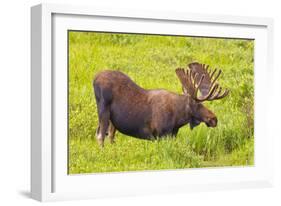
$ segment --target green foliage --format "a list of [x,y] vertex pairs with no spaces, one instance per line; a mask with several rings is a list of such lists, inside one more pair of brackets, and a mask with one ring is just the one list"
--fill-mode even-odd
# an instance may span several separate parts
[[71,158],[70,173],[83,173],[96,172],[129,171],[142,170],[165,169],[196,167],[200,167],[200,157],[193,152],[186,143],[184,138],[180,138],[176,141],[168,138],[160,141],[149,141],[141,140],[130,137],[125,137],[122,134],[118,133],[115,144],[111,144],[107,140],[104,148],[99,147],[94,139],[82,139],[77,138],[74,140],[70,141],[70,148]]
[[[254,85],[253,67],[254,41],[246,40],[210,38],[179,37],[171,36],[141,35],[81,32],[69,32],[69,174],[101,172],[146,170],[163,169],[190,168],[239,165],[252,165],[254,161],[254,125],[253,121],[254,115],[253,107]],[[127,74],[139,85],[147,89],[163,88],[174,92],[181,93],[181,86],[174,71],[178,67],[186,67],[191,61],[198,61],[214,67],[220,67],[224,72],[219,82],[225,88],[231,88],[231,93],[227,98],[217,101],[203,103],[209,108],[216,113],[219,121],[217,128],[208,128],[203,124],[191,130],[186,126],[181,128],[177,138],[167,138],[156,141],[146,141],[127,136],[117,132],[115,144],[111,145],[107,140],[104,148],[100,149],[96,143],[95,136],[98,121],[97,112],[92,85],[94,75],[105,69],[119,70]]]

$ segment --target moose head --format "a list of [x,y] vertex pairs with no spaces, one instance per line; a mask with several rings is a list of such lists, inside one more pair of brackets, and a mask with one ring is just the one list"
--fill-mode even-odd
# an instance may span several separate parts
[[[227,88],[223,93],[221,88],[217,82],[217,80],[221,74],[221,70],[214,70],[210,69],[208,65],[195,62],[188,65],[189,69],[185,70],[181,68],[176,69],[176,73],[182,85],[183,93],[189,97],[189,110],[191,110],[191,118],[190,125],[191,129],[203,122],[209,127],[216,127],[218,121],[216,115],[202,104],[205,101],[211,101],[221,99],[225,97],[229,94],[229,90]],[[202,94],[198,97],[198,91]]]

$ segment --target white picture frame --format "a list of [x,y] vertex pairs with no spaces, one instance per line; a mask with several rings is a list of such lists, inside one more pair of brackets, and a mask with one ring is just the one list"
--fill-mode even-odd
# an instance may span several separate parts
[[[217,189],[230,189],[273,186],[273,135],[270,130],[269,120],[271,115],[266,109],[271,107],[271,97],[272,85],[270,80],[273,76],[273,31],[273,23],[272,19],[267,18],[193,14],[187,13],[165,13],[142,11],[133,11],[50,4],[41,4],[31,8],[31,130],[31,197],[37,200],[42,201],[108,197],[127,195],[166,193],[197,191],[207,191]],[[69,29],[143,33],[172,34],[180,34],[185,35],[242,38],[255,38],[255,44],[255,167],[235,167],[156,171],[111,173],[107,174],[77,175],[67,175],[67,157],[65,137],[65,129],[67,120],[65,115],[66,99],[66,75],[67,57],[65,32]],[[266,88],[268,98],[261,98]],[[262,82],[267,82],[267,88],[263,87]]]

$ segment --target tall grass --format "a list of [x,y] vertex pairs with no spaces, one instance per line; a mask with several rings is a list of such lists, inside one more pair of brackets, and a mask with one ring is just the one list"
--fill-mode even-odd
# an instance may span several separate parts
[[[254,160],[254,147],[253,98],[254,90],[253,77],[254,79],[253,68],[254,41],[247,40],[166,36],[78,32],[71,31],[69,35],[69,163],[69,174],[101,172],[185,168],[242,165],[252,165]],[[167,138],[157,141],[146,141],[127,136],[117,132],[116,137],[116,144],[111,145],[107,140],[104,148],[100,149],[95,140],[95,133],[98,121],[96,105],[92,87],[92,81],[95,74],[104,69],[120,70],[129,76],[140,86],[147,89],[163,88],[174,92],[181,93],[181,86],[174,71],[178,67],[186,67],[191,61],[197,61],[223,69],[223,74],[218,82],[225,88],[231,88],[231,93],[227,98],[216,101],[203,103],[217,114],[219,125],[215,128],[207,128],[203,123],[192,130],[187,126],[181,128],[177,138]]]

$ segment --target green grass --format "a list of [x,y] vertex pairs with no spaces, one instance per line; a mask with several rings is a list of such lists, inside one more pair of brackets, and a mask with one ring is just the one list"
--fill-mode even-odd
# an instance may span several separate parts
[[[245,166],[254,164],[254,128],[253,120],[254,116],[253,105],[254,86],[253,82],[254,50],[254,41],[211,38],[204,38],[146,35],[114,34],[107,33],[75,32],[71,31],[69,35],[69,168],[69,174],[105,172],[189,168],[225,166]],[[106,140],[104,149],[100,149],[95,139],[95,133],[98,121],[96,105],[92,85],[94,74],[105,69],[119,70],[127,74],[140,86],[147,89],[163,88],[174,92],[181,93],[181,86],[174,71],[178,67],[186,67],[191,61],[198,61],[223,70],[223,74],[218,82],[225,88],[231,88],[231,93],[227,98],[216,101],[203,103],[217,114],[219,125],[215,128],[207,128],[203,123],[191,131],[187,126],[181,128],[176,138],[167,138],[157,141],[146,141],[127,136],[117,132],[115,145]]]

